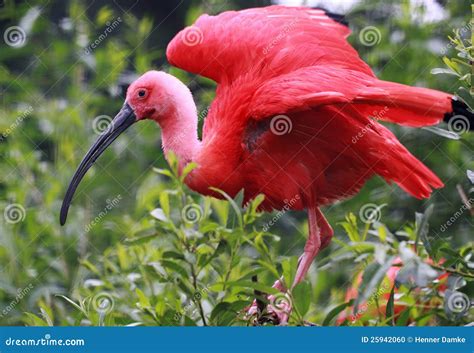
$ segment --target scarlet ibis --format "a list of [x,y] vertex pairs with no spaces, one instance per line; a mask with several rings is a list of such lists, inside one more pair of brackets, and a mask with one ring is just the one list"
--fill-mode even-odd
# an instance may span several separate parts
[[[260,209],[266,211],[286,209],[307,210],[309,234],[292,287],[302,280],[318,252],[329,244],[334,232],[321,211],[320,207],[355,195],[369,178],[379,174],[389,183],[393,182],[408,193],[420,199],[429,197],[432,190],[443,186],[441,180],[405,148],[389,130],[377,121],[382,120],[413,127],[433,125],[461,114],[473,126],[473,116],[462,103],[449,94],[434,90],[379,80],[346,40],[351,31],[339,18],[319,9],[299,7],[271,6],[262,8],[225,12],[216,16],[202,15],[194,24],[178,33],[167,47],[167,58],[172,65],[213,80],[217,83],[216,95],[204,124],[202,141],[198,138],[196,106],[190,91],[180,80],[164,72],[148,71],[129,86],[124,105],[109,127],[90,148],[73,177],[62,204],[60,223],[64,225],[73,195],[83,176],[103,152],[120,134],[137,121],[152,119],[158,123],[162,132],[162,145],[165,155],[171,151],[179,158],[180,168],[192,161],[199,165],[185,179],[187,186],[201,194],[221,197],[209,187],[221,189],[233,197],[243,188],[245,204],[259,194],[266,195]],[[285,292],[284,284],[277,281],[274,286]],[[287,316],[279,318],[283,323]]]

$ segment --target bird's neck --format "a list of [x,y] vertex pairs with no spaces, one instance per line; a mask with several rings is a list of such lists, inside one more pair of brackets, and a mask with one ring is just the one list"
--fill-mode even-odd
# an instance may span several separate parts
[[196,106],[191,94],[186,86],[183,84],[179,92],[171,102],[165,118],[159,120],[162,131],[162,146],[166,157],[169,157],[169,152],[173,152],[177,157],[181,168],[188,163],[195,159],[200,150],[201,144],[199,139],[197,130],[198,120]]

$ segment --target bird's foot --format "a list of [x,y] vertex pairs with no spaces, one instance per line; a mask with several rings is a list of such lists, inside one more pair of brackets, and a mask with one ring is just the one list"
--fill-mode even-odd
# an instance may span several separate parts
[[268,303],[267,305],[261,300],[255,299],[252,304],[248,309],[246,313],[246,318],[251,321],[253,325],[262,325],[266,324],[281,325],[287,325],[292,308],[291,298],[282,284],[281,281],[278,281],[272,286],[280,291],[280,293],[272,295],[268,295],[266,298]]

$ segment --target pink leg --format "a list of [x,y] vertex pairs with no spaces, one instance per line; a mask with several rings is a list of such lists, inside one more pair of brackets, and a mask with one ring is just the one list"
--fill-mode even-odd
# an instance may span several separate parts
[[[303,255],[299,259],[297,271],[292,288],[297,284],[302,281],[313,261],[315,256],[319,253],[320,250],[328,246],[333,235],[333,230],[318,207],[308,207],[309,236],[305,246]],[[277,323],[284,326],[287,322],[292,309],[290,300],[285,301],[285,298],[280,296],[279,306],[274,303],[276,298],[273,294],[268,297],[270,303],[268,307],[268,311],[276,316]],[[287,291],[281,279],[275,282],[273,287],[284,293]],[[251,316],[257,314],[257,307],[255,299],[247,314]]]
[[297,271],[292,287],[301,282],[309,269],[315,257],[319,252],[322,249],[328,245],[333,235],[333,231],[321,211],[316,207],[312,206],[308,208],[309,236],[304,248],[304,253],[299,259]]

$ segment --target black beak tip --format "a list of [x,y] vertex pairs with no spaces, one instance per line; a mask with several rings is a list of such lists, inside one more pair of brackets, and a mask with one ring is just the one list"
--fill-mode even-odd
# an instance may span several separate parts
[[59,221],[60,225],[63,226],[65,225],[67,218],[67,216],[62,214],[63,213],[61,213]]
[[125,102],[122,108],[112,121],[109,129],[101,134],[100,136],[91,147],[81,162],[70,183],[61,207],[59,221],[61,226],[65,226],[69,208],[73,198],[76,189],[83,177],[96,160],[103,152],[120,134],[137,121],[132,108]]
[[63,204],[61,208],[59,219],[59,222],[61,226],[64,226],[67,220],[68,211],[69,207],[69,205]]

